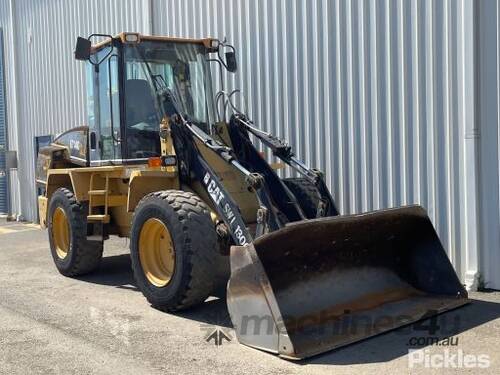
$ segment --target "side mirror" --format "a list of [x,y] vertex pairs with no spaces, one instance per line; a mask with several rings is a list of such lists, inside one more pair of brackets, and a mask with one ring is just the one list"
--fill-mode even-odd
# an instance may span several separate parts
[[230,51],[225,53],[226,67],[228,71],[233,73],[237,71],[237,66],[236,55],[234,51]]
[[88,39],[80,37],[78,37],[77,40],[76,47],[74,53],[76,61],[77,60],[85,60],[83,61],[89,60],[91,53],[91,41]]

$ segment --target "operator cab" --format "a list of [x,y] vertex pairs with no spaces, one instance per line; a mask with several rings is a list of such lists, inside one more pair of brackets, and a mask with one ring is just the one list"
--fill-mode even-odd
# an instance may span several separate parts
[[[159,89],[167,89],[174,93],[183,113],[195,124],[209,134],[215,120],[213,95],[208,54],[216,51],[216,39],[188,39],[148,36],[132,33],[123,33],[115,37],[95,34],[87,39],[79,38],[74,56],[78,59],[87,61],[86,87],[87,103],[87,115],[89,138],[89,162],[90,166],[147,163],[148,158],[161,156],[159,125],[163,117],[157,93]],[[90,40],[94,36],[105,40],[91,46]]]

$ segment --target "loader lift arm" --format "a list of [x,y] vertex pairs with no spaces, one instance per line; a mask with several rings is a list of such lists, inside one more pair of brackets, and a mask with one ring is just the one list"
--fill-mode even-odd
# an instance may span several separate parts
[[308,168],[305,164],[296,158],[290,146],[283,140],[265,132],[255,127],[251,121],[242,114],[234,114],[230,121],[230,131],[233,142],[240,143],[244,143],[246,148],[253,151],[245,153],[241,153],[239,160],[244,163],[250,161],[249,158],[255,159],[258,154],[248,136],[248,132],[252,134],[260,140],[265,145],[271,149],[272,153],[308,180],[315,185],[321,197],[318,208],[317,217],[337,216],[339,213],[324,180],[324,175],[320,170]]
[[195,138],[200,141],[223,160],[237,168],[245,177],[249,189],[255,192],[259,206],[257,214],[257,226],[255,237],[258,237],[270,231],[278,229],[283,226],[270,197],[269,190],[262,175],[248,171],[236,158],[231,149],[220,144],[201,129],[178,113],[172,117],[173,121],[171,128],[176,152],[184,162],[180,169],[181,179],[187,181],[193,178],[201,182],[218,214],[226,225],[235,244],[246,245],[254,240],[246,226],[237,205],[226,190],[220,179],[210,165],[206,162],[197,148]]
[[283,141],[251,126],[244,116],[233,115],[229,124],[229,132],[234,150],[221,144],[193,123],[181,113],[175,96],[168,89],[158,95],[163,97],[163,110],[174,120],[172,124],[172,135],[177,153],[184,162],[181,168],[181,178],[187,182],[192,178],[201,182],[217,212],[228,228],[233,241],[237,244],[244,245],[253,240],[241,216],[238,206],[225,189],[220,179],[203,157],[197,148],[195,138],[226,162],[232,165],[244,175],[249,190],[255,192],[259,207],[257,214],[257,225],[255,236],[257,238],[267,233],[281,229],[288,223],[304,220],[305,216],[294,195],[282,182],[266,161],[260,156],[248,136],[248,131],[256,135],[265,144],[272,149],[273,153],[316,185],[321,198],[317,210],[317,217],[338,215],[334,202],[324,182],[322,173],[308,168],[294,157],[290,147]]

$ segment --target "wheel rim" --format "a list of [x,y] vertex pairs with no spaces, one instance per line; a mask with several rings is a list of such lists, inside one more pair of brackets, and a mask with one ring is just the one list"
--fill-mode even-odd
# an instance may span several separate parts
[[174,271],[175,263],[175,253],[171,236],[165,224],[157,218],[150,218],[143,224],[139,238],[139,256],[143,272],[150,283],[158,287],[166,286],[170,281]]
[[52,234],[56,252],[57,256],[61,259],[65,259],[68,254],[70,247],[70,229],[68,220],[65,212],[62,207],[57,207],[54,212],[53,216],[52,225]]

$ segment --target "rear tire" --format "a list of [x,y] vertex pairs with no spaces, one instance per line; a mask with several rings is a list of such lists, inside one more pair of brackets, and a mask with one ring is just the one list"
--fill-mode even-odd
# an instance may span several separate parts
[[318,205],[321,197],[315,185],[308,180],[304,178],[286,178],[282,181],[295,196],[307,219],[312,219],[316,218]]
[[88,273],[98,268],[102,257],[103,249],[103,243],[96,241],[87,241],[87,230],[86,205],[77,201],[72,191],[66,188],[58,188],[51,197],[48,212],[48,230],[51,253],[55,264],[59,272],[66,276],[76,276]]
[[[130,240],[131,261],[135,279],[139,288],[147,299],[154,307],[167,311],[181,310],[202,303],[217,287],[217,270],[222,257],[217,250],[217,236],[208,206],[196,195],[190,192],[174,190],[167,190],[148,194],[139,202],[133,217]],[[148,237],[141,236],[142,230],[148,231],[152,224],[162,233],[157,239],[157,245],[152,244],[156,237],[155,230],[146,233]],[[173,257],[173,268],[169,263]],[[150,264],[156,260],[158,264]]]

